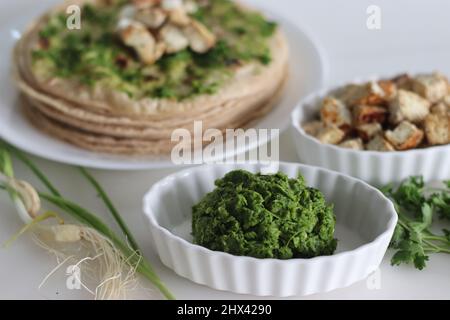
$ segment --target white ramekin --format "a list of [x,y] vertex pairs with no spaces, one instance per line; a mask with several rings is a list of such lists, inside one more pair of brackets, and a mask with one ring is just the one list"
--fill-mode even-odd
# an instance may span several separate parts
[[[347,174],[366,181],[378,187],[390,183],[398,183],[411,176],[422,175],[428,181],[446,179],[450,177],[450,145],[440,146],[404,151],[389,152],[359,151],[342,148],[334,145],[325,144],[304,132],[301,124],[313,120],[318,116],[320,103],[329,93],[350,83],[347,82],[334,88],[328,88],[311,94],[301,101],[291,115],[291,131],[299,159],[303,163],[318,166]],[[365,80],[358,79],[351,82],[356,84],[360,84],[381,78],[374,76]]]
[[305,259],[277,260],[235,256],[225,253],[212,251],[192,243],[191,228],[191,214],[192,206],[200,201],[204,195],[214,189],[214,181],[223,177],[226,173],[235,169],[244,169],[256,173],[265,168],[258,164],[226,165],[207,165],[185,170],[167,177],[154,185],[144,198],[144,211],[156,249],[164,265],[173,270],[179,275],[199,284],[205,285],[218,290],[261,296],[297,296],[329,291],[350,285],[365,278],[378,267],[387,249],[397,221],[397,216],[391,202],[379,191],[364,182],[339,173],[320,168],[297,164],[281,163],[278,170],[294,178],[300,173],[305,177],[308,184],[321,190],[329,203],[334,203],[337,218],[336,237],[339,241],[337,251],[334,255]]

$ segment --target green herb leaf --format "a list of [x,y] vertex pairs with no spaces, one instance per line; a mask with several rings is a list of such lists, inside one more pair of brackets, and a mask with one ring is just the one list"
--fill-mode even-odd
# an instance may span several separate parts
[[395,229],[393,236],[391,240],[390,247],[393,248],[397,249],[401,246],[400,245],[407,235],[407,231],[404,227],[399,224],[398,224]]
[[416,214],[421,214],[422,206],[425,202],[425,198],[423,194],[424,182],[422,177],[411,177],[411,178],[402,183],[396,191],[392,193],[392,196],[396,202],[407,210],[412,212]]
[[390,248],[397,250],[391,261],[392,265],[399,265],[403,263],[409,264],[413,264],[417,269],[421,270],[426,267],[426,263],[429,259],[428,253],[450,253],[450,235],[448,230],[443,230],[444,235],[437,235],[430,231],[433,221],[434,214],[438,214],[442,217],[450,217],[449,208],[450,203],[449,198],[449,194],[447,190],[441,190],[440,192],[429,195],[422,177],[413,177],[403,182],[396,190],[391,184],[381,189],[382,191],[393,200],[399,216],[399,220],[390,243]]
[[418,233],[422,232],[431,226],[433,217],[433,210],[431,206],[427,203],[422,204],[422,210],[421,221],[411,222],[410,225],[413,230]]
[[438,213],[441,218],[450,220],[450,193],[448,192],[440,192],[442,193],[437,193],[433,194],[430,198],[430,202],[436,209]]

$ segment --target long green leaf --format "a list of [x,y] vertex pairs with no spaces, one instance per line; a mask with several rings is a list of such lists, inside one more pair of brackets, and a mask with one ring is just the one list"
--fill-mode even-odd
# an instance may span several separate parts
[[92,175],[85,169],[80,167],[79,169],[84,177],[88,180],[95,189],[100,197],[103,201],[110,212],[119,226],[129,242],[132,248],[137,251],[141,251],[135,239],[129,229],[127,225],[124,221],[119,213],[113,204],[111,200],[105,191],[102,187]]
[[61,196],[59,195],[61,195],[59,191],[57,189],[50,181],[46,176],[23,152],[12,146],[8,145],[7,144],[7,149],[11,151],[16,157],[26,165],[53,195]]
[[[0,149],[0,173],[9,178],[14,178],[14,171],[12,161],[9,153],[4,149]],[[8,192],[10,197],[14,202],[18,197],[18,196],[17,192],[6,183],[4,187]],[[0,140],[0,147],[4,145]]]
[[14,172],[11,158],[9,154],[6,150],[2,149],[1,151],[0,149],[0,171],[6,176],[12,178],[14,177]]

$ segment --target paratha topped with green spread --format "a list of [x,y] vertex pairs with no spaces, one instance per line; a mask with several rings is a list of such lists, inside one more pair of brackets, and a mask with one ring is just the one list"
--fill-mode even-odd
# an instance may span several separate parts
[[[167,133],[179,124],[202,119],[203,115],[207,116],[211,127],[217,122],[219,129],[227,128],[227,110],[232,110],[233,118],[228,122],[236,125],[238,117],[242,122],[252,120],[252,114],[261,115],[258,109],[269,110],[266,105],[279,91],[286,77],[288,58],[288,49],[286,41],[279,27],[259,13],[228,0],[80,0],[69,2],[51,11],[37,21],[23,36],[17,45],[15,57],[18,84],[36,111],[40,110],[49,121],[57,121],[65,130],[81,130],[82,134],[101,134],[121,137],[113,128],[103,131],[87,129],[104,123],[99,115],[113,119],[118,126],[135,126],[137,120],[140,127],[160,128],[162,120]],[[67,25],[68,15],[65,10],[69,4],[77,4],[81,9],[81,29],[69,29]],[[161,139],[161,134],[142,137],[137,133],[130,138]],[[64,124],[71,125],[70,129],[64,128]]]

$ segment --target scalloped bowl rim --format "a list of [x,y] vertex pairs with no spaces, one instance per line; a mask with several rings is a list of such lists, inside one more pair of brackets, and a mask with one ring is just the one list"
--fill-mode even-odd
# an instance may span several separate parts
[[[149,207],[149,199],[156,190],[162,186],[173,183],[179,178],[187,176],[201,170],[205,167],[214,166],[222,166],[220,165],[204,165],[186,169],[170,175],[162,179],[153,185],[144,197],[143,206],[144,215],[154,228],[173,240],[196,251],[234,259],[241,261],[268,263],[291,264],[301,262],[311,262],[326,260],[332,260],[339,257],[356,255],[360,252],[372,246],[381,241],[394,230],[398,219],[393,203],[379,190],[360,179],[355,178],[345,174],[323,168],[303,164],[284,162],[279,162],[280,165],[296,166],[300,171],[302,168],[318,170],[328,174],[336,175],[359,183],[367,190],[377,193],[384,200],[389,202],[390,212],[391,216],[383,231],[376,236],[372,241],[363,244],[354,249],[341,252],[328,256],[319,256],[307,259],[303,258],[296,258],[285,260],[269,258],[263,259],[246,256],[239,256],[219,251],[214,251],[202,246],[190,242],[185,239],[174,234],[169,230],[161,226],[157,221],[154,212]],[[236,164],[232,165],[224,165],[237,169],[243,164]]]

